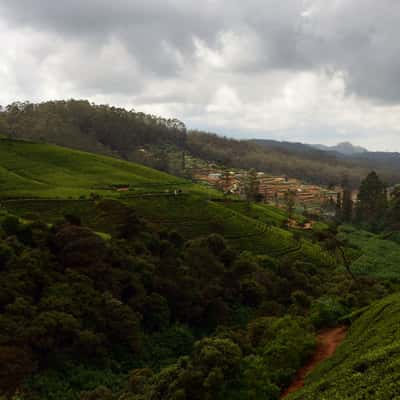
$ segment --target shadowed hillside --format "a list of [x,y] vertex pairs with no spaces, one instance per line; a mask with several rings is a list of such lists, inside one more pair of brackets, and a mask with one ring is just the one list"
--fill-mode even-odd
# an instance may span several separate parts
[[397,397],[400,389],[400,371],[399,367],[400,361],[400,296],[396,294],[370,306],[366,312],[352,325],[348,336],[332,358],[320,365],[307,379],[305,388],[287,397],[288,400],[312,400],[327,399],[331,400],[354,399],[393,399]]
[[168,170],[168,148],[189,152],[194,156],[208,161],[220,163],[226,166],[247,169],[252,168],[275,175],[285,175],[318,184],[338,184],[343,180],[343,175],[347,175],[351,184],[356,187],[362,178],[372,169],[376,169],[379,174],[388,184],[400,182],[399,164],[400,160],[399,154],[371,153],[367,152],[350,157],[314,149],[310,146],[297,143],[279,142],[269,140],[243,141],[229,139],[205,132],[195,131],[187,132],[184,123],[176,119],[169,119],[130,110],[103,105],[96,105],[83,100],[69,100],[67,101],[52,101],[38,104],[24,103],[13,103],[0,112],[0,133],[9,137],[56,144],[68,147],[117,157],[133,161],[142,161],[142,151],[146,148],[159,154],[148,164],[157,169]]

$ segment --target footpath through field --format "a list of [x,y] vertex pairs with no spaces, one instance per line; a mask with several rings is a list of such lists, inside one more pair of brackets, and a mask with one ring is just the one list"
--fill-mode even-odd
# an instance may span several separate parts
[[343,326],[324,330],[319,333],[317,340],[317,349],[310,361],[302,368],[298,372],[293,382],[282,394],[280,398],[283,399],[291,393],[295,392],[303,387],[306,376],[314,370],[318,364],[332,356],[341,342],[345,339],[347,332],[347,327]]

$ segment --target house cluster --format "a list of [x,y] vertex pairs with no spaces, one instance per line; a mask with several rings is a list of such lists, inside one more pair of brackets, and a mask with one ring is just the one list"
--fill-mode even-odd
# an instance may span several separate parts
[[331,190],[315,185],[307,184],[299,180],[285,177],[274,177],[266,176],[260,172],[259,177],[259,190],[260,192],[268,202],[274,202],[278,204],[284,200],[288,192],[294,193],[297,204],[317,207],[329,201],[336,201],[338,192],[335,190]]
[[221,171],[214,169],[202,168],[192,170],[192,176],[194,180],[205,183],[222,191],[226,193],[233,194],[240,194],[243,180],[245,176],[241,173],[232,171]]
[[[269,176],[264,173],[260,172],[257,175],[259,184],[258,189],[261,196],[267,202],[279,205],[284,203],[286,194],[291,191],[295,196],[296,204],[308,207],[318,207],[327,202],[336,202],[338,192],[341,190],[337,188],[331,190],[315,185],[307,184],[297,179],[294,179],[283,176]],[[221,171],[213,169],[200,169],[193,172],[193,178],[198,181],[204,182],[225,192],[232,194],[243,195],[247,174],[245,171]]]

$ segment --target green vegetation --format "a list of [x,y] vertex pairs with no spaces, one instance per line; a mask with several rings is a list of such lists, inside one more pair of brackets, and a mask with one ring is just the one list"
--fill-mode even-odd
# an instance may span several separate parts
[[[0,397],[11,398],[16,393],[21,400],[157,400],[258,399],[275,400],[315,349],[315,330],[335,325],[392,291],[398,278],[397,271],[399,246],[395,241],[347,226],[337,229],[321,221],[306,231],[301,228],[305,218],[274,207],[255,201],[255,182],[249,182],[247,201],[241,201],[187,180],[119,159],[38,143],[0,139],[0,146],[0,392]],[[353,263],[349,269],[339,250]]]
[[[386,186],[380,179],[377,174],[373,171],[362,181],[359,190],[357,200],[356,213],[355,217],[358,223],[371,229],[374,230],[382,229],[384,225],[386,212],[388,207],[387,190]],[[348,217],[347,220],[351,220]]]
[[191,357],[182,358],[175,364],[154,375],[144,374],[142,370],[137,370],[132,372],[130,390],[124,395],[131,399],[153,399],[160,398],[168,400],[177,398],[194,399],[205,399],[209,398],[218,399],[277,399],[280,392],[280,386],[289,382],[293,374],[312,352],[314,347],[314,339],[309,326],[300,318],[286,318],[261,318],[256,320],[244,331],[239,334],[225,330],[218,333],[216,337],[203,339],[195,344],[193,353]]
[[351,266],[352,271],[356,274],[369,276],[378,278],[391,279],[395,281],[400,281],[400,245],[390,240],[383,239],[382,236],[354,228],[346,225],[340,229],[339,237],[347,242],[349,256],[354,260]]
[[362,159],[357,157],[346,159],[337,157],[318,150],[296,151],[296,144],[291,148],[282,148],[271,143],[261,143],[261,145],[251,141],[240,141],[198,131],[194,131],[189,134],[186,141],[186,147],[193,156],[213,162],[217,161],[226,166],[246,169],[255,168],[259,171],[263,171],[273,175],[285,175],[317,184],[331,185],[341,183],[344,175],[346,175],[352,188],[358,187],[360,182],[373,168],[390,184],[397,183],[400,179],[398,175],[398,165],[394,169],[394,165],[369,158]]
[[13,138],[52,143],[72,148],[119,157],[129,160],[147,164],[155,168],[177,174],[185,174],[181,158],[182,152],[200,159],[234,168],[255,169],[275,175],[286,175],[318,184],[340,184],[344,173],[346,174],[352,187],[357,187],[361,179],[374,169],[390,184],[397,183],[400,179],[398,157],[386,159],[380,154],[368,153],[368,157],[339,158],[332,154],[317,150],[297,144],[292,144],[288,147],[276,142],[258,142],[234,140],[203,132],[187,132],[184,123],[175,119],[169,119],[105,105],[95,105],[85,100],[69,100],[67,101],[53,101],[37,104],[16,102],[7,106],[0,114],[1,133]]
[[138,112],[102,105],[93,105],[87,101],[75,100],[67,101],[53,101],[37,104],[16,102],[7,106],[0,116],[0,123],[3,133],[15,139],[23,139],[38,142],[52,143],[72,148],[131,159],[132,153],[137,149],[147,144],[155,145],[168,143],[183,144],[186,138],[186,130],[183,123],[175,119],[166,119]]
[[151,223],[137,216],[136,210],[115,200],[101,200],[96,206],[114,228],[114,234],[105,239],[82,225],[78,215],[70,215],[50,226],[39,221],[25,222],[4,212],[0,220],[0,351],[0,390],[9,394],[19,387],[30,399],[75,400],[83,390],[82,398],[113,399],[122,392],[131,399],[175,398],[182,393],[192,399],[221,398],[259,398],[276,399],[281,389],[288,384],[296,371],[310,355],[314,347],[314,327],[308,315],[310,309],[320,325],[326,317],[326,310],[319,308],[321,296],[327,293],[342,305],[328,321],[333,324],[353,307],[359,307],[380,294],[382,289],[378,283],[354,283],[347,274],[321,262],[307,263],[265,255],[257,256],[231,248],[221,235],[213,234],[187,241],[175,231],[159,230]]
[[381,399],[395,399],[399,397],[400,365],[400,295],[396,294],[370,306],[353,324],[345,341],[338,349],[333,357],[322,364],[308,377],[305,388],[286,398],[290,400],[335,400],[352,399],[356,400]]
[[[10,140],[0,140],[0,168],[4,171],[3,178],[0,182],[0,192],[2,197],[11,199],[2,203],[10,210],[26,220],[35,219],[40,215],[42,220],[51,223],[66,214],[75,214],[82,215],[83,221],[95,231],[114,233],[113,224],[102,218],[102,210],[96,209],[93,200],[88,200],[92,195],[118,198],[134,208],[144,217],[155,224],[167,228],[173,227],[188,239],[212,232],[220,233],[233,242],[234,247],[259,253],[269,253],[278,256],[284,256],[288,253],[301,253],[305,249],[306,257],[315,258],[313,254],[329,263],[331,262],[327,254],[323,254],[318,246],[307,243],[300,245],[289,232],[278,227],[286,220],[284,212],[267,205],[246,205],[242,202],[220,202],[208,201],[212,196],[218,199],[219,193],[215,191],[143,166],[103,156],[76,151],[50,145]],[[129,186],[129,192],[118,192],[115,188],[119,186]],[[182,193],[174,194],[179,189]]]
[[242,201],[228,201],[223,204],[227,207],[238,212],[243,213],[248,216],[261,222],[277,226],[281,226],[286,222],[288,217],[286,213],[282,210],[273,206],[261,203],[253,203],[249,206]]
[[108,157],[66,149],[57,146],[20,141],[0,139],[0,194],[2,198],[12,197],[16,198],[31,197],[59,197],[63,198],[84,196],[88,196],[93,192],[115,196],[119,195],[116,190],[106,190],[112,186],[129,186],[140,191],[162,191],[169,188],[173,189],[180,185],[185,183],[185,181],[143,166]]

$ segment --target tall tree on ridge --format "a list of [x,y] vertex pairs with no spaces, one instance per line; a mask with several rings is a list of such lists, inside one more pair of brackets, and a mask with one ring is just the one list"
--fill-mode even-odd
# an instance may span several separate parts
[[399,230],[400,228],[400,186],[396,186],[392,191],[390,195],[390,209],[389,211],[387,220],[391,228],[392,229]]
[[386,213],[388,204],[387,199],[386,185],[381,181],[376,172],[372,171],[361,183],[358,195],[357,202],[356,213],[358,222],[366,225],[371,228],[375,229],[382,221]]
[[256,201],[259,193],[259,187],[260,183],[255,169],[251,169],[247,174],[245,181],[244,188],[244,192],[248,205],[252,202]]
[[353,204],[349,182],[348,177],[344,175],[342,182],[343,195],[342,200],[342,210],[341,217],[344,222],[350,222],[352,221],[353,211]]
[[293,217],[292,216],[296,201],[296,192],[292,190],[289,189],[285,194],[285,202],[286,208],[289,218]]
[[341,221],[342,217],[342,196],[341,192],[338,192],[337,194],[336,203],[336,207],[335,216],[338,221]]

